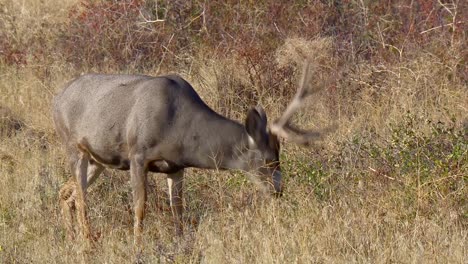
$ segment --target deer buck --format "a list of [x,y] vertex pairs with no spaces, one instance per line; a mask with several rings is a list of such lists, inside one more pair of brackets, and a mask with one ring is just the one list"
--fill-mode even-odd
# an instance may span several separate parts
[[320,133],[299,130],[290,124],[291,117],[303,103],[304,98],[316,91],[308,86],[308,63],[305,64],[303,76],[297,93],[280,118],[268,127],[266,114],[260,106],[249,110],[244,125],[219,115],[205,104],[190,84],[180,77],[175,75],[156,77],[140,75],[84,75],[68,83],[63,91],[54,98],[53,115],[56,130],[65,145],[73,175],[60,191],[60,197],[62,212],[66,220],[66,228],[70,237],[74,237],[73,223],[75,210],[82,237],[92,239],[86,211],[86,190],[106,168],[130,170],[135,217],[134,222],[134,245],[138,248],[141,242],[143,221],[147,196],[147,172],[166,173],[169,190],[170,204],[177,232],[180,236],[183,230],[182,219],[183,207],[182,196],[184,168],[192,167],[210,169],[236,169],[256,173],[265,185],[277,195],[282,193],[282,185],[279,158],[280,146],[278,136],[290,141],[305,144],[314,138],[319,137]]

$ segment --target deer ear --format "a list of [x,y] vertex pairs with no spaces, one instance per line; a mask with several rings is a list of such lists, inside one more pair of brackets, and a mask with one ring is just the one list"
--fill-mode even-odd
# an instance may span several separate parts
[[249,109],[245,123],[245,127],[248,134],[254,141],[260,149],[265,149],[268,143],[267,126],[267,121],[266,116],[263,111],[259,112],[256,108]]

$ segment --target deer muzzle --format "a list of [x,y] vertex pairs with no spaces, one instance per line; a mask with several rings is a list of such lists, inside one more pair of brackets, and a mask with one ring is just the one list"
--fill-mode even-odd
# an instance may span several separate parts
[[282,175],[281,170],[277,169],[273,171],[272,177],[272,181],[274,189],[275,190],[274,195],[277,197],[281,197],[282,195],[283,190]]

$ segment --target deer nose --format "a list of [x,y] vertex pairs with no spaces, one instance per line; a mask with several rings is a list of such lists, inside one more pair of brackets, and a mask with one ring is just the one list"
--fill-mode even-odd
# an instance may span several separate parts
[[282,176],[281,171],[277,169],[277,170],[274,171],[272,177],[273,185],[275,190],[274,195],[276,197],[281,197],[282,195],[283,189]]

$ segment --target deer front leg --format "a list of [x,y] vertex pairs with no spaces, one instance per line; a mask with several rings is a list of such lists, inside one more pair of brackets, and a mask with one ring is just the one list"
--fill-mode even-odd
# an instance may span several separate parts
[[169,189],[169,194],[171,209],[173,216],[177,235],[180,236],[183,234],[183,223],[182,219],[183,213],[183,202],[182,198],[183,194],[183,179],[184,171],[180,169],[180,171],[172,174],[168,174],[167,180]]
[[131,181],[133,197],[134,209],[135,213],[134,232],[134,249],[138,255],[142,249],[141,244],[143,225],[143,221],[145,213],[146,202],[147,196],[146,192],[147,180],[147,172],[145,167],[144,162],[137,158],[131,160],[130,168],[131,170]]

